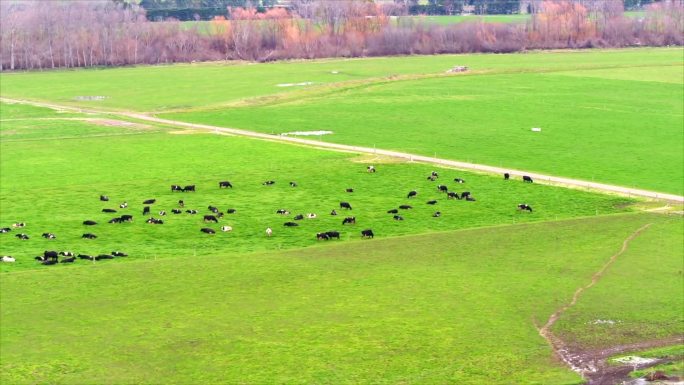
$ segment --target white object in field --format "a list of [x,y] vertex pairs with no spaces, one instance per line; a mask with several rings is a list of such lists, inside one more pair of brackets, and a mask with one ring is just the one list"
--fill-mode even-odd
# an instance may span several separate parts
[[284,87],[301,86],[306,86],[311,85],[314,83],[312,82],[303,82],[299,83],[285,83],[277,84],[278,87]]
[[541,132],[542,130],[542,129],[538,127],[535,127],[531,128],[531,131],[536,132]]
[[332,74],[339,74],[339,71],[335,70],[331,71]]
[[331,134],[334,132],[330,131],[320,130],[318,131],[298,131],[282,133],[279,135],[284,136],[292,135],[297,136],[318,136]]

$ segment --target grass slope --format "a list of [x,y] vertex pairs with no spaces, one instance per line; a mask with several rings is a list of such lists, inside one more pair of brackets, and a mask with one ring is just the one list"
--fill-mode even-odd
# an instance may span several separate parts
[[[619,248],[624,238],[643,224],[655,222],[661,230],[682,224],[659,215],[634,214],[441,233],[255,254],[225,254],[195,258],[191,256],[165,260],[79,266],[58,269],[7,274],[2,277],[0,344],[2,383],[178,383],[354,383],[573,384],[582,380],[553,360],[550,349],[532,324],[545,320]],[[633,250],[646,262],[651,251],[669,246],[638,239],[645,248]],[[681,276],[667,276],[668,284],[681,286]],[[638,308],[644,301],[630,302],[634,317],[640,317]],[[660,307],[661,316],[671,316],[669,309]],[[618,303],[625,298],[624,294],[609,300]],[[647,290],[637,298],[648,301]],[[51,296],[36,288],[49,288]]]
[[[33,140],[29,141],[4,139],[0,145],[0,226],[5,227],[16,222],[26,222],[28,227],[0,235],[0,254],[18,257],[17,264],[0,266],[4,270],[35,268],[34,256],[51,249],[93,254],[122,250],[131,254],[131,258],[152,258],[176,255],[201,255],[298,247],[316,244],[315,234],[322,231],[339,230],[343,240],[359,239],[361,229],[372,228],[379,237],[622,212],[629,210],[629,199],[533,184],[452,170],[442,170],[438,183],[425,179],[434,168],[426,165],[402,163],[377,164],[378,159],[361,158],[353,154],[328,152],[276,143],[209,134],[175,135],[163,132],[134,135],[119,132],[121,127],[96,127],[113,131],[106,136],[86,130],[81,138]],[[164,225],[148,225],[142,215],[143,199],[157,198],[151,214],[158,218],[160,209],[169,212]],[[456,192],[471,191],[477,202],[449,200],[435,188],[441,182]],[[228,208],[236,208],[237,214],[226,214],[219,225],[202,223],[202,214],[209,214],[208,205],[217,206],[224,214]],[[301,221],[299,228],[283,228],[295,214],[317,213],[319,218]],[[402,212],[405,221],[396,221],[385,211],[408,203],[415,208]],[[218,229],[220,225],[231,225],[235,231],[210,236],[200,233],[202,226]],[[179,199],[185,200],[186,209],[198,209],[199,215],[169,213]],[[197,193],[172,193],[170,184],[197,184]],[[107,220],[122,214],[134,214],[134,223],[108,224]],[[128,201],[129,207],[115,214],[101,213],[102,208],[117,208],[122,201]],[[81,128],[70,121],[54,121],[64,125],[63,130],[70,133]],[[517,211],[516,207],[521,201],[533,205],[534,213]],[[357,225],[342,226],[341,222],[346,215],[357,216]],[[236,188],[220,190],[217,183],[229,179]],[[365,170],[367,163],[375,163],[379,173],[369,175]],[[346,212],[338,207],[341,200],[350,202],[354,210]],[[57,240],[45,240],[39,236],[44,232],[56,233]],[[87,231],[99,236],[95,241],[79,238]],[[21,231],[32,238],[24,242],[13,236]],[[410,200],[405,197],[409,190],[417,190],[420,195]],[[81,222],[94,219],[99,225],[87,228]],[[274,229],[274,237],[266,238],[264,232],[267,226]],[[288,209],[292,215],[282,216],[274,213],[279,209]],[[109,195],[111,202],[99,202],[99,194]],[[22,127],[12,126],[18,136],[24,135]],[[275,186],[262,186],[265,180],[276,180]],[[463,185],[452,182],[455,177],[465,178]],[[300,187],[290,188],[288,181],[296,181]],[[434,207],[425,203],[432,199],[439,200]],[[431,216],[438,210],[443,214],[439,219]],[[14,118],[22,117],[21,111],[15,109]],[[37,109],[27,108],[26,114],[34,114]],[[341,215],[328,215],[335,208]],[[354,188],[354,193],[346,193],[345,188]]]

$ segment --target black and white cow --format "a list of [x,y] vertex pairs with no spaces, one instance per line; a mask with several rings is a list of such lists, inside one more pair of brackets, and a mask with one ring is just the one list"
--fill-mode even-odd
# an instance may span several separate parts
[[183,190],[182,186],[178,185],[171,185],[171,191],[174,192],[182,192]]
[[100,201],[109,201],[109,197],[105,195],[100,195]]
[[347,217],[343,219],[342,225],[349,224],[355,224],[356,222],[356,221],[355,217]]
[[233,186],[230,181],[222,181],[220,182],[219,183],[219,187],[222,188],[233,188]]
[[460,178],[456,178],[455,177],[454,182],[459,183],[465,183],[465,180],[464,180]]
[[50,239],[56,239],[56,235],[52,233],[43,233],[42,236],[43,238]]
[[90,233],[84,233],[82,236],[82,238],[87,239],[95,239],[98,237],[94,234]]
[[340,233],[336,231],[329,231],[325,233],[329,238],[330,239],[335,238],[339,240],[340,238]]
[[531,206],[527,204],[518,204],[518,206],[517,206],[519,210],[526,210],[530,212],[533,212],[533,210]]

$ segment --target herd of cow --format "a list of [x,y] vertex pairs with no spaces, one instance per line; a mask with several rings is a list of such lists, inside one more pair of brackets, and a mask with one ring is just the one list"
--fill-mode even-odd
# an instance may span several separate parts
[[[108,254],[100,254],[96,256],[81,254],[76,255],[69,251],[46,251],[41,255],[34,258],[44,265],[54,265],[58,263],[71,263],[78,259],[96,261],[128,256],[127,254],[119,251],[114,251]],[[446,194],[447,199],[453,199],[469,201],[477,201],[468,190],[460,193],[449,191],[448,186],[440,184],[436,187],[438,191]],[[203,216],[203,223],[216,223],[225,216],[217,207],[209,205],[207,209],[212,213]],[[315,213],[294,215],[294,221],[288,221],[282,224],[286,227],[296,227],[300,225],[295,221],[317,218]],[[387,214],[393,214],[393,219],[399,221],[405,220],[399,210],[412,210],[412,205],[401,205],[397,208],[388,210]],[[316,232],[316,240],[340,239],[340,232],[335,231]],[[129,214],[124,214],[107,221],[111,224],[129,222],[133,222],[133,216]],[[179,185],[171,185],[171,192],[196,192],[195,185],[187,185],[183,187]],[[142,213],[145,217],[151,213],[151,205],[156,204],[156,199],[148,199],[143,201],[143,209]],[[26,223],[15,223],[10,227],[0,228],[0,233],[8,233],[14,228],[24,228]],[[346,216],[342,222],[342,226],[356,224],[356,216]],[[178,202],[179,208],[171,209],[172,214],[183,214],[184,202],[181,198]],[[160,218],[149,217],[145,222],[149,224],[161,225],[165,222]],[[361,231],[361,238],[374,238],[373,229],[365,229]],[[348,211],[354,210],[349,202],[343,201],[339,203],[339,208]],[[523,203],[518,205],[518,209],[530,212],[534,211],[530,205]],[[233,188],[231,181],[220,181],[219,188]],[[216,234],[215,230],[208,227],[201,227],[200,232],[207,234]],[[419,194],[416,190],[410,190],[406,196],[407,200],[414,198]],[[440,175],[434,171],[426,178],[431,181],[436,181]],[[11,256],[1,256],[1,262],[15,262],[15,258]],[[97,235],[88,232],[81,236],[85,239],[96,239]],[[15,235],[18,239],[25,240],[31,239],[26,233],[20,233]],[[275,213],[283,216],[291,214],[287,209],[278,209]],[[91,220],[86,220],[81,223],[85,226],[95,226],[98,222]],[[43,233],[42,237],[48,239],[57,239],[56,235],[52,233]],[[222,232],[229,232],[234,229],[230,226],[225,225],[220,228]],[[105,213],[114,213],[118,210],[104,207],[101,211]],[[184,212],[192,215],[199,214],[197,210],[189,209]],[[528,176],[523,176],[523,182],[533,183],[532,178]],[[367,166],[367,172],[376,173],[375,166]],[[109,197],[105,195],[100,195],[100,201],[109,202]],[[274,180],[268,180],[261,184],[268,186],[275,184]],[[273,231],[269,226],[265,232],[268,237],[272,236]],[[226,214],[236,214],[236,209],[231,208],[226,210]],[[119,205],[120,210],[128,207],[128,203],[124,202]],[[460,178],[455,178],[454,182],[462,184],[466,181]],[[441,211],[435,211],[432,216],[437,218],[441,216]],[[426,204],[435,205],[438,200],[428,200]],[[158,212],[159,216],[166,216],[167,212],[162,210]],[[333,209],[329,214],[334,216],[338,215],[337,210]],[[504,180],[510,180],[510,174],[504,173]],[[298,187],[297,183],[292,181],[288,183],[292,187]],[[353,188],[347,188],[346,192],[353,193]]]

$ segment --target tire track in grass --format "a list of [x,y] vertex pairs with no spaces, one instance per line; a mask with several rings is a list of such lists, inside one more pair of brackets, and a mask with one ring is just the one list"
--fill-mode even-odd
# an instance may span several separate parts
[[571,352],[563,341],[552,333],[550,329],[565,311],[576,304],[583,292],[595,285],[601,279],[607,268],[611,266],[616,260],[621,255],[627,250],[629,243],[645,230],[653,224],[648,223],[635,231],[624,240],[621,249],[616,253],[612,255],[609,259],[597,272],[592,275],[590,283],[576,289],[570,302],[560,307],[552,314],[544,325],[539,329],[539,333],[551,346],[558,357],[574,371],[581,375],[584,379],[589,374],[596,373],[599,369],[594,358],[584,355]]

